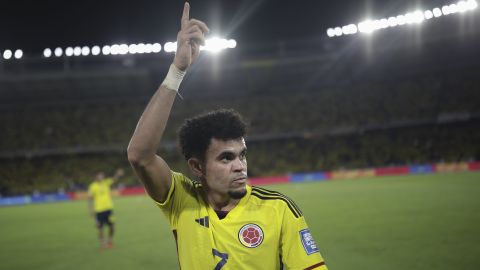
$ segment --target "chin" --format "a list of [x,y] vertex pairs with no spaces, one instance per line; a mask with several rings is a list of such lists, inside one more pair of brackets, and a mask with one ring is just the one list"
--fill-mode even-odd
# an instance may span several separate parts
[[236,199],[240,199],[244,197],[246,195],[247,191],[245,187],[241,188],[243,189],[228,191],[228,194],[231,198]]

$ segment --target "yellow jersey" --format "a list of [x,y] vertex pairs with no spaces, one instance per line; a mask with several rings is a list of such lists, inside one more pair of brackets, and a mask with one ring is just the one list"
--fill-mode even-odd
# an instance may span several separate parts
[[93,199],[94,212],[101,212],[113,209],[113,204],[110,191],[110,188],[113,183],[113,178],[107,178],[100,181],[96,181],[90,184],[88,189],[88,193]]
[[223,219],[219,219],[215,211],[204,200],[201,195],[202,185],[192,181],[181,173],[172,172],[172,183],[165,202],[161,203],[156,202],[168,219],[176,241],[179,260],[181,269],[189,269],[213,270],[246,269],[250,270],[273,269],[327,269],[323,259],[300,210],[292,200],[280,193],[257,187],[247,186],[247,193],[231,211]]

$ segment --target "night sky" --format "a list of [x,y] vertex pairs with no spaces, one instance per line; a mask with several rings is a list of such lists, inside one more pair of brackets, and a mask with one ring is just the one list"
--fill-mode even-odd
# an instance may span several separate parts
[[[0,50],[20,48],[27,52],[41,52],[45,47],[88,46],[121,43],[146,43],[175,41],[184,1],[149,1],[145,0],[129,1],[94,0],[72,1],[38,1],[12,0],[1,2],[0,31]],[[326,35],[326,28],[334,26],[340,26],[361,21],[370,16],[376,18],[401,14],[418,9],[428,9],[457,1],[409,0],[356,0],[318,1],[232,0],[191,0],[191,16],[206,22],[214,34],[235,39],[239,42],[266,42],[298,39]]]

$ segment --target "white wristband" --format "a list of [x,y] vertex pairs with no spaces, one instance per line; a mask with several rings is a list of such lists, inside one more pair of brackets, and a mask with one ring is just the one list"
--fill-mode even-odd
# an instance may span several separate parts
[[167,88],[178,92],[179,87],[186,73],[186,71],[182,71],[177,68],[174,64],[171,64],[168,72],[164,80],[161,85],[165,86]]

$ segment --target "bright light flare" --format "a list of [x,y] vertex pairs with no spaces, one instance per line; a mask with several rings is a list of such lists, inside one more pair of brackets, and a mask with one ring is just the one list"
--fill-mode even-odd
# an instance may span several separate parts
[[205,41],[205,45],[200,47],[201,50],[205,50],[216,53],[226,48],[226,40],[223,40],[217,37],[213,37],[215,38],[208,39]]
[[205,41],[205,45],[204,46],[200,46],[200,49],[203,50],[209,51],[215,53],[217,53],[223,50],[236,47],[236,41],[232,39],[228,40],[216,37],[212,38]]
[[351,24],[341,27],[332,27],[327,29],[326,33],[329,38],[345,35],[355,34],[359,32],[365,34],[369,34],[375,31],[387,28],[411,24],[419,24],[427,20],[429,20],[443,16],[458,13],[462,13],[467,11],[476,9],[478,6],[477,0],[461,0],[461,1],[447,5],[442,6],[441,8],[437,7],[430,10],[417,10],[396,16],[392,16],[387,19],[386,18],[378,19],[368,19],[357,24]]
[[470,0],[466,2],[467,9],[469,10],[473,10],[477,8],[478,7],[478,3],[474,0]]

